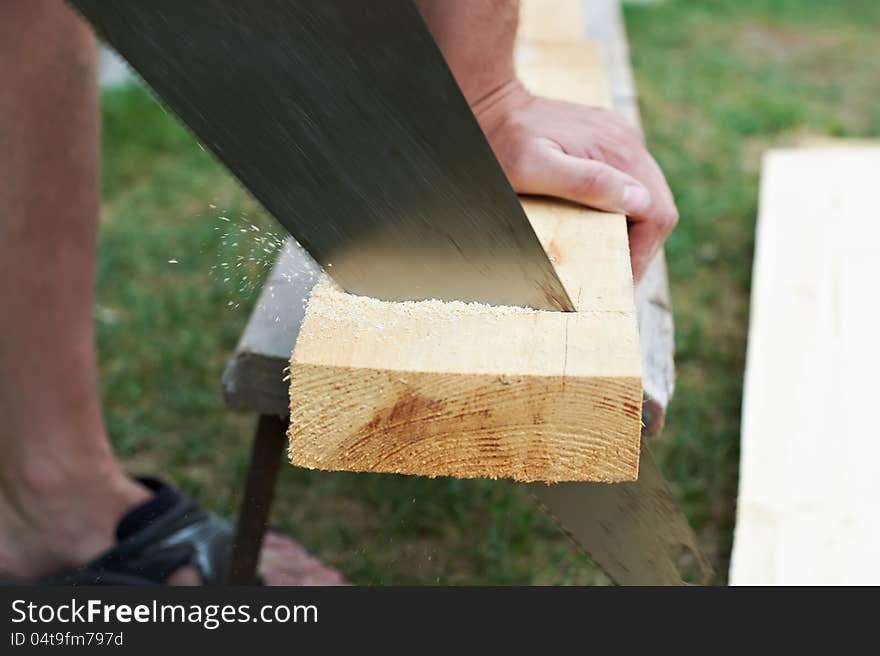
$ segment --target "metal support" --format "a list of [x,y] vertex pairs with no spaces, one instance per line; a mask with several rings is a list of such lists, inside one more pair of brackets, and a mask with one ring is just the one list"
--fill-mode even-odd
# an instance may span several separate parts
[[264,534],[267,525],[281,463],[281,453],[286,446],[287,420],[274,415],[260,415],[252,446],[244,493],[239,510],[236,530],[225,580],[226,585],[254,585],[258,583],[257,568]]

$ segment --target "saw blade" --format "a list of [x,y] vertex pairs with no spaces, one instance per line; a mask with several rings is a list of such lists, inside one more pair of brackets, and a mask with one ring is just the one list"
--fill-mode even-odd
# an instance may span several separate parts
[[409,0],[363,3],[338,0],[202,0],[193,3],[176,0],[70,0],[164,102],[346,291],[387,300],[461,300],[553,310],[573,310],[572,304],[478,124],[414,4]]

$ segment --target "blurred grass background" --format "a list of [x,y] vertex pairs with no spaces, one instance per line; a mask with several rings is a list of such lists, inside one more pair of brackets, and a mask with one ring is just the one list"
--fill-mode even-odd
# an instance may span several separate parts
[[[741,388],[748,317],[749,284],[761,151],[816,136],[880,137],[879,4],[876,0],[671,0],[655,4],[626,6],[627,26],[647,138],[677,197],[682,220],[667,247],[676,324],[678,381],[665,432],[653,440],[653,448],[723,584],[727,568],[735,509]],[[219,378],[255,300],[255,287],[271,260],[246,232],[249,222],[271,232],[275,225],[197,143],[139,87],[103,92],[104,175],[96,315],[106,416],[116,449],[131,472],[160,473],[218,512],[233,514],[238,500],[254,418],[226,411],[220,395]],[[578,552],[516,486],[501,482],[317,473],[284,468],[272,522],[361,584],[586,584],[607,582],[588,558]]]

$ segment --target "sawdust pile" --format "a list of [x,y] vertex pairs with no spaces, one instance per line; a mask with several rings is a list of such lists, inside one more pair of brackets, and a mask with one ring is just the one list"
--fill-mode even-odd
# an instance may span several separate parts
[[431,300],[392,302],[347,293],[325,275],[317,284],[310,295],[306,308],[306,316],[329,327],[345,327],[360,332],[384,331],[394,328],[401,322],[417,318],[427,326],[435,322],[453,322],[468,317],[480,316],[494,318],[516,314],[533,314],[537,310],[515,306],[494,306],[473,302]]

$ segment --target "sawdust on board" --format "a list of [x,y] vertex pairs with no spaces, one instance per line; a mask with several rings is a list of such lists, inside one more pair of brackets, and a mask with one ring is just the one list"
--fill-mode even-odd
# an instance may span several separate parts
[[[514,306],[493,306],[475,302],[432,300],[393,302],[347,293],[325,275],[315,286],[306,305],[306,316],[327,326],[344,327],[357,333],[386,331],[394,328],[402,321],[417,317],[427,325],[437,322],[457,321],[466,317],[483,316],[492,321],[499,317],[516,314],[533,314],[538,311],[530,308]],[[378,322],[374,317],[382,317]]]

